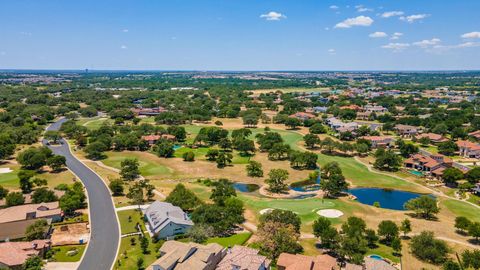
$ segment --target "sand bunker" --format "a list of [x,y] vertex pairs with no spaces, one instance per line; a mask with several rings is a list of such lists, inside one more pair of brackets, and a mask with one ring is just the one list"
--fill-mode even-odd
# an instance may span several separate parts
[[11,171],[14,171],[9,168],[0,168],[0,174],[3,174],[13,172]]
[[343,216],[343,212],[335,209],[323,209],[323,210],[316,211],[318,215],[323,216],[329,218],[337,218]]
[[265,208],[267,209],[263,209],[258,212],[262,215],[268,213],[269,213],[275,209],[269,208]]

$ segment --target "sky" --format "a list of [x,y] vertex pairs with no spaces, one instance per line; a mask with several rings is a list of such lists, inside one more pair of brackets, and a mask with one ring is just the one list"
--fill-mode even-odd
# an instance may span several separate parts
[[0,5],[0,69],[71,69],[112,70],[333,70],[480,70],[480,0],[391,0],[387,1],[263,0],[97,0],[68,1],[37,0],[1,0]]

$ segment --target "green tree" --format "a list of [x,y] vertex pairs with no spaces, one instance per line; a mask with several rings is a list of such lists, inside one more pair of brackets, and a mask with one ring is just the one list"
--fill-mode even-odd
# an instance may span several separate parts
[[25,237],[28,241],[30,241],[38,239],[43,239],[45,236],[49,226],[46,220],[44,219],[40,219],[31,224],[26,228]]
[[397,155],[394,151],[390,150],[386,150],[379,148],[375,153],[375,157],[376,159],[374,163],[374,166],[376,169],[388,171],[398,171],[402,163],[401,157]]
[[87,145],[84,149],[87,155],[87,158],[94,160],[98,160],[103,159],[107,156],[102,152],[108,150],[107,146],[103,143],[99,141],[95,141]]
[[22,193],[20,192],[10,192],[5,196],[6,204],[9,207],[14,206],[21,205],[25,203],[25,199]]
[[9,191],[9,190],[0,185],[0,200],[2,200],[8,195]]
[[465,174],[465,177],[469,182],[474,184],[480,182],[480,167],[474,167]]
[[230,153],[222,151],[220,151],[217,158],[216,159],[217,167],[219,168],[223,168],[227,166],[228,164],[232,163],[233,155]]
[[313,134],[322,134],[327,132],[327,130],[325,126],[320,123],[315,123],[309,128],[309,132]]
[[225,202],[228,198],[236,196],[236,192],[233,186],[232,182],[227,179],[219,179],[219,180],[213,183],[213,187],[212,192],[210,198],[213,201],[218,205],[223,206],[225,205]]
[[155,153],[160,157],[168,158],[173,156],[175,151],[174,149],[174,145],[172,142],[165,140],[160,140],[155,147]]
[[468,230],[468,235],[475,238],[475,240],[477,243],[480,237],[480,222],[473,222],[469,225]]
[[61,137],[60,134],[60,133],[61,132],[57,131],[50,130],[45,132],[44,137],[47,141],[50,141],[54,143],[57,143],[58,139],[59,141]]
[[291,129],[296,129],[297,127],[302,125],[302,121],[296,118],[292,117],[288,117],[285,121],[284,124]]
[[463,234],[464,234],[468,231],[469,225],[470,227],[471,222],[468,218],[461,216],[459,216],[455,218],[455,225],[454,225],[457,230],[458,231]]
[[214,149],[209,149],[206,154],[206,157],[208,161],[215,161],[217,158],[220,152],[218,151],[220,150]]
[[285,182],[288,178],[289,174],[287,170],[281,169],[271,169],[268,175],[269,177],[264,181],[269,185],[269,189],[271,192],[278,193],[285,191],[287,188],[287,184],[286,186]]
[[124,189],[124,184],[122,179],[113,179],[115,180],[111,180],[109,184],[109,187],[114,197],[115,196],[119,196],[123,195]]
[[445,169],[442,176],[442,180],[448,185],[452,186],[456,186],[458,180],[464,179],[463,178],[463,172],[457,168],[453,167],[448,167],[450,168]]
[[64,167],[65,165],[66,167],[66,159],[64,156],[58,155],[53,155],[52,157],[48,158],[46,162],[49,167],[54,171],[58,171]]
[[465,250],[462,254],[462,260],[465,267],[469,267],[476,270],[480,269],[480,250],[478,249],[474,249],[476,250]]
[[32,177],[36,174],[35,173],[34,171],[26,170],[20,170],[17,175],[19,179],[20,189],[21,189],[23,193],[29,193],[32,191],[33,185],[31,178]]
[[378,226],[378,230],[377,231],[379,236],[383,237],[383,241],[388,245],[392,244],[392,240],[399,237],[399,230],[397,225],[392,221],[388,220],[383,220],[385,221],[380,222]]
[[423,261],[435,264],[440,264],[446,261],[449,252],[449,248],[445,241],[441,240],[435,239],[433,232],[424,231],[417,235],[412,237],[410,244],[410,248],[413,255],[419,259]]
[[395,253],[397,254],[401,254],[402,246],[401,240],[397,237],[398,238],[394,238],[391,242],[391,246]]
[[306,148],[312,149],[316,147],[317,144],[318,146],[321,142],[320,138],[316,135],[312,134],[308,134],[303,137],[305,144],[308,147]]
[[130,181],[134,180],[138,178],[140,174],[139,167],[139,163],[137,159],[135,158],[126,158],[121,162],[121,166],[120,175],[123,180]]
[[140,236],[140,246],[143,254],[149,254],[150,252],[148,248],[149,246],[149,240],[146,236],[142,236],[141,238]]
[[248,176],[253,177],[263,177],[263,173],[262,164],[259,162],[251,160],[247,165],[246,167],[247,173]]
[[426,195],[422,195],[422,196],[412,199],[406,202],[404,206],[407,210],[409,210],[413,211],[418,215],[426,219],[430,219],[436,214],[439,212],[439,207],[437,206],[437,202],[436,198]]
[[292,225],[296,232],[300,234],[300,231],[301,221],[299,216],[293,212],[288,210],[283,210],[275,209],[271,211],[260,216],[260,226],[267,222],[273,222],[280,223],[284,225]]
[[204,243],[209,238],[214,236],[215,234],[214,229],[210,226],[206,224],[196,224],[190,228],[187,232],[187,235],[193,242],[198,243]]
[[37,256],[34,256],[27,258],[26,261],[25,261],[22,266],[22,270],[42,270],[43,262],[41,258]]
[[44,202],[53,202],[58,200],[58,198],[55,194],[55,192],[45,187],[41,188],[39,188],[34,191],[32,195],[32,203],[36,203],[36,204]]
[[367,241],[369,247],[371,248],[375,248],[377,246],[376,243],[379,239],[379,238],[373,229],[366,229],[365,232],[365,237]]
[[294,225],[285,225],[281,223],[273,222],[266,222],[259,228],[257,234],[259,238],[260,249],[262,253],[266,254],[269,258],[273,259],[277,259],[280,254],[285,252],[286,253],[294,254],[302,252],[303,250],[302,246],[298,243],[299,235],[295,230]]
[[188,151],[184,153],[183,152],[182,158],[183,156],[183,161],[192,162],[195,160],[195,155],[193,151]]
[[133,185],[129,187],[129,190],[126,196],[128,198],[136,205],[140,205],[144,203],[144,191],[143,186],[139,183],[134,183]]
[[410,220],[407,218],[403,220],[400,227],[400,231],[403,232],[404,237],[406,237],[406,235],[412,231],[411,224]]
[[321,177],[322,181],[320,183],[320,188],[324,191],[326,196],[337,196],[344,190],[348,189],[348,183],[347,183],[340,167],[337,162],[329,162],[322,167],[321,172]]
[[76,210],[84,208],[86,203],[85,204],[86,197],[83,186],[81,183],[77,182],[70,187],[68,189],[65,193],[60,199],[59,203],[60,207],[65,214],[68,215],[73,215]]
[[189,211],[196,208],[197,207],[202,203],[200,199],[191,191],[186,188],[183,184],[179,183],[175,187],[170,193],[165,200],[165,201],[170,203],[181,208],[181,209],[185,211]]
[[446,141],[448,142],[443,142],[438,145],[438,152],[444,155],[449,156],[453,156],[458,149],[458,147],[455,142],[451,141]]
[[458,263],[451,260],[448,260],[443,264],[442,269],[443,270],[462,270],[459,264]]

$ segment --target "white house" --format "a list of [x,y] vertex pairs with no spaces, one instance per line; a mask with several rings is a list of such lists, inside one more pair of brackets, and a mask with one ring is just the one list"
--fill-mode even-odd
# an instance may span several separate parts
[[184,211],[180,208],[169,203],[156,201],[143,211],[146,218],[150,227],[151,232],[158,238],[161,239],[185,233],[188,229],[194,225],[193,223]]

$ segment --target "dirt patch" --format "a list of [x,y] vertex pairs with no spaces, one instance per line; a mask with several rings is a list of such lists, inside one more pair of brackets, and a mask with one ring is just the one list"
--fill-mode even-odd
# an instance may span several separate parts
[[88,223],[74,223],[65,225],[55,226],[51,237],[52,245],[54,246],[67,245],[85,243],[88,241],[90,232]]

